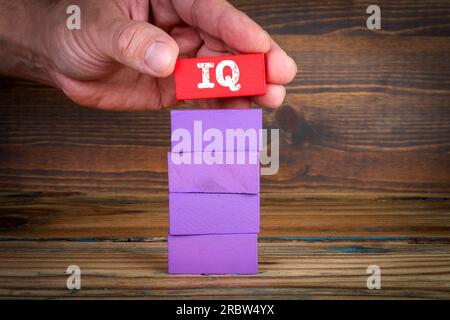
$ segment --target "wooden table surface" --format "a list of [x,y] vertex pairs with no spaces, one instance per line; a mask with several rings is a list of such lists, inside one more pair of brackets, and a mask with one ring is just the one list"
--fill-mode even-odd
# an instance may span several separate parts
[[[166,154],[170,140],[169,111],[132,114],[102,112],[76,106],[55,89],[22,80],[0,78],[0,297],[63,298],[326,298],[450,298],[450,1],[378,1],[382,14],[382,30],[371,31],[366,28],[366,1],[234,0],[234,4],[258,21],[296,60],[300,72],[288,88],[288,96],[282,109],[264,112],[264,128],[281,128],[280,172],[273,176],[263,176],[261,180],[261,231],[259,243],[260,271],[256,276],[175,276],[167,275],[167,223],[168,199]],[[74,264],[81,267],[82,290],[70,291],[66,288],[66,267]],[[367,290],[367,268],[370,264],[381,267],[381,290]]]

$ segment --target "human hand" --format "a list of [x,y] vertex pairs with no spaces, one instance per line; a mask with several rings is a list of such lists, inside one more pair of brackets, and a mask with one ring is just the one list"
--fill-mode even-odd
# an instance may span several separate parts
[[[286,93],[283,85],[291,81],[297,72],[296,64],[269,36],[266,32],[247,16],[223,0],[77,0],[62,0],[51,5],[47,13],[49,18],[44,22],[43,43],[50,65],[49,72],[52,82],[76,103],[108,110],[123,111],[136,111],[156,109],[176,105],[174,80],[172,74],[177,57],[211,56],[259,52],[266,53],[267,77],[267,92],[264,96],[201,100],[195,101],[196,105],[208,107],[248,107],[253,102],[259,105],[269,107],[278,107],[282,103]],[[81,30],[68,30],[65,23],[67,6],[77,4],[81,9]]]

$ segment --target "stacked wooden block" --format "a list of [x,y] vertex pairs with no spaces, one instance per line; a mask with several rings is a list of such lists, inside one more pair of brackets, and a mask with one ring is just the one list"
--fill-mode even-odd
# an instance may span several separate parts
[[[262,115],[259,109],[243,110],[177,110],[171,112],[172,139],[175,131],[188,134],[192,139],[192,143],[180,140],[177,144],[172,140],[172,149],[168,156],[169,190],[169,234],[168,239],[169,261],[169,274],[256,274],[258,269],[257,235],[259,231],[260,215],[259,174],[259,154],[260,148],[259,133],[262,126]],[[258,143],[251,143],[250,138],[244,139],[245,143],[236,143],[239,139],[234,139],[232,144],[227,137],[227,128],[236,132],[256,132]],[[209,133],[214,133],[215,138],[223,136],[224,142],[214,141],[215,151],[210,153],[211,140],[205,139]],[[181,156],[185,158],[183,162],[173,160]],[[183,151],[178,147],[181,143],[184,147]],[[210,160],[212,154],[215,161]]]

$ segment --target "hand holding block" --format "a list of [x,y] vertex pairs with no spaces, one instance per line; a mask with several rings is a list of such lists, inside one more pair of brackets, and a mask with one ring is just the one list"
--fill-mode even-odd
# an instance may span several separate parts
[[[168,170],[169,192],[185,192],[208,193],[232,193],[255,194],[259,193],[260,177],[259,153],[254,151],[241,151],[237,152],[216,152],[212,154],[202,152],[184,153],[168,153]],[[181,164],[181,160],[187,161]]]
[[260,215],[260,198],[259,194],[255,195],[233,194],[216,194],[194,193],[169,193],[169,235],[176,235],[220,234],[259,233]]
[[262,145],[260,134],[262,127],[262,113],[261,109],[242,109],[224,110],[221,109],[217,110],[175,110],[171,111],[171,136],[172,152],[181,152],[203,151],[208,147],[215,147],[215,151],[261,151]]
[[180,236],[168,236],[168,249],[169,261],[168,272],[172,274],[256,274],[258,271],[258,261],[257,238],[257,234],[233,234],[231,235],[202,235]]
[[264,54],[253,54],[213,57],[205,57],[189,59],[179,59],[176,64],[175,71],[176,99],[183,100],[222,97],[251,96],[262,95],[266,93],[265,61]]

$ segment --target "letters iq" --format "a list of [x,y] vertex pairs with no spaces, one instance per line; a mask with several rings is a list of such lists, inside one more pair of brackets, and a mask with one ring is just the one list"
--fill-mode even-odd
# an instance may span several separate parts
[[178,100],[185,100],[222,97],[251,96],[262,95],[266,93],[265,59],[263,54],[248,54],[244,55],[239,55],[215,57],[206,57],[190,59],[179,59],[175,67],[176,96]]

